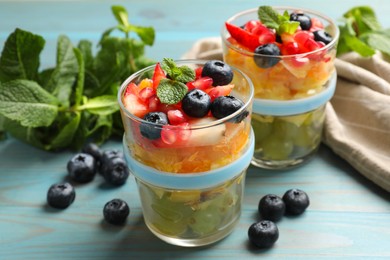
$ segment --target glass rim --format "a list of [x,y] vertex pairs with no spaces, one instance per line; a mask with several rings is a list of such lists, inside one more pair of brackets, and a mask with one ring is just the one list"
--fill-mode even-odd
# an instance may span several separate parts
[[[239,69],[229,64],[233,71],[239,73],[248,84],[249,88],[249,95],[248,100],[244,102],[244,106],[232,114],[224,118],[218,119],[206,124],[192,125],[186,126],[174,125],[170,125],[170,128],[175,129],[179,129],[184,128],[187,130],[192,130],[208,128],[219,125],[223,123],[227,122],[242,113],[250,107],[254,97],[254,88],[253,83],[249,77]],[[131,119],[137,122],[159,127],[162,127],[163,125],[157,123],[153,123],[145,120],[134,115],[128,111],[122,101],[122,97],[128,84],[134,79],[138,76],[148,71],[154,70],[156,64],[153,64],[138,71],[130,75],[121,85],[118,92],[117,97],[118,102],[121,110]],[[197,59],[183,59],[179,60],[174,60],[175,64],[182,65],[196,64],[201,65],[205,64],[209,60]],[[193,119],[198,119],[197,117]]]
[[[317,53],[325,50],[330,49],[337,45],[340,33],[339,29],[335,22],[329,17],[325,15],[314,10],[304,8],[289,6],[272,6],[272,8],[279,10],[293,10],[300,11],[320,17],[322,19],[327,21],[332,27],[334,29],[335,35],[331,36],[333,37],[332,41],[328,44],[314,51],[297,54],[285,55],[271,55],[259,54],[237,47],[228,41],[225,35],[229,33],[226,28],[225,23],[223,25],[221,29],[221,36],[223,42],[230,48],[244,55],[249,56],[253,56],[268,57],[285,59],[299,57],[304,57],[308,55]],[[241,16],[249,14],[258,11],[258,8],[250,8],[252,9],[247,9],[237,13],[229,18],[224,22],[230,22],[236,19]]]

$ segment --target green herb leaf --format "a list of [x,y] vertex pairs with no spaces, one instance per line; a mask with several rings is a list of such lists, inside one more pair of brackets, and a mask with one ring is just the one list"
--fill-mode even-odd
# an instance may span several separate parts
[[86,70],[92,70],[93,68],[93,61],[94,59],[92,51],[92,43],[89,41],[85,40],[81,40],[78,45],[77,47],[80,51],[83,57],[84,62]]
[[161,78],[159,85],[157,89],[157,95],[161,102],[165,104],[175,104],[181,101],[183,97],[184,97],[188,90],[187,86],[184,83],[169,79],[163,78],[162,80]]
[[258,10],[258,16],[261,22],[269,28],[278,29],[279,25],[280,25],[279,16],[280,16],[278,12],[274,10],[271,6],[260,6]]
[[31,127],[38,127],[49,126],[56,118],[58,111],[58,100],[53,96],[42,88],[35,82],[21,79],[17,80],[9,81],[0,85],[0,114],[1,114],[10,119],[18,121],[22,126]]
[[268,27],[276,30],[277,34],[287,33],[292,34],[296,31],[300,24],[296,21],[290,21],[290,19],[289,15],[287,11],[284,12],[283,15],[280,14],[270,6],[260,6],[258,9],[258,15],[259,19],[262,23]]
[[15,79],[24,79],[35,80],[38,72],[39,62],[39,56],[45,44],[45,41],[42,37],[20,29],[16,29],[7,39],[4,46],[0,59],[0,81],[4,82]]
[[122,6],[112,6],[111,8],[114,15],[119,24],[124,26],[125,27],[129,26],[128,18],[128,14],[126,9]]
[[95,98],[91,99],[90,99],[83,105],[78,107],[79,110],[87,109],[91,114],[107,115],[111,114],[119,110],[119,104],[118,106],[117,96],[113,95],[106,95],[102,96],[99,96]]
[[83,91],[84,87],[84,83],[85,67],[84,62],[83,55],[79,49],[75,48],[74,49],[74,53],[76,57],[78,65],[79,71],[78,70],[77,80],[75,85],[74,94],[74,103],[76,106],[80,104],[81,104]]
[[143,42],[147,45],[151,46],[154,44],[155,36],[155,32],[153,27],[149,27],[135,26],[134,25],[130,27],[132,31],[136,32],[137,34]]
[[77,130],[79,126],[81,119],[81,114],[78,112],[69,115],[69,119],[68,117],[67,120],[61,120],[61,126],[57,129],[59,129],[59,131],[45,148],[47,150],[54,150],[63,148],[67,147],[72,144],[73,141],[74,143],[74,137]]
[[195,74],[194,70],[187,66],[182,66],[178,67],[172,58],[163,58],[161,65],[162,68],[172,80],[179,81],[179,82],[186,83],[195,79]]
[[67,36],[62,35],[58,38],[57,47],[57,65],[53,72],[49,81],[44,87],[51,93],[58,98],[64,107],[69,107],[69,100],[72,90],[73,84],[75,83],[79,68],[78,67],[78,62],[74,50],[73,46],[70,40]]
[[347,11],[344,15],[344,25],[339,25],[340,35],[337,51],[337,56],[350,51],[355,51],[364,57],[368,57],[374,55],[376,50],[382,51],[383,53],[390,54],[390,35],[389,31],[381,29],[381,25],[377,19],[373,9],[367,6],[358,6]]

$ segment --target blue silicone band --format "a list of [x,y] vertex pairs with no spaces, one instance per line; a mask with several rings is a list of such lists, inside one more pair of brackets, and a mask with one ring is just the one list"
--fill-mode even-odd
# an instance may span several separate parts
[[262,115],[279,116],[284,116],[295,115],[305,113],[313,110],[318,108],[323,105],[332,98],[335,91],[337,78],[337,73],[333,72],[329,80],[328,85],[324,90],[317,94],[310,97],[300,99],[292,100],[280,100],[258,99],[253,99],[253,113]]
[[125,157],[129,168],[133,175],[138,179],[155,186],[170,189],[179,189],[184,190],[197,189],[201,189],[213,187],[223,183],[239,175],[242,171],[246,170],[250,163],[254,152],[254,134],[252,129],[251,131],[248,148],[240,158],[229,164],[220,168],[206,172],[192,173],[172,173],[160,171],[140,163],[131,156],[129,149],[125,142],[123,144]]

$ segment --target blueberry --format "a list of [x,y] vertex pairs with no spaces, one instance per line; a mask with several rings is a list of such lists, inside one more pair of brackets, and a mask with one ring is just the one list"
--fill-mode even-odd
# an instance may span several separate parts
[[[218,96],[211,104],[210,109],[212,114],[215,118],[220,119],[228,116],[239,110],[240,108],[244,106],[244,102],[232,96]],[[237,116],[233,121],[238,123],[242,121],[248,114],[248,111],[247,113],[243,112],[243,113]]]
[[69,160],[67,164],[67,168],[69,176],[71,179],[77,182],[82,183],[90,182],[95,177],[97,170],[97,168],[96,161],[92,155],[84,153],[78,153]]
[[279,196],[272,194],[268,194],[261,198],[260,202],[259,200],[258,210],[262,218],[262,219],[274,221],[274,222],[278,221],[282,218],[285,213],[285,204],[283,200]]
[[279,47],[275,44],[271,43],[268,44],[266,44],[258,46],[255,50],[254,60],[257,66],[261,68],[268,68],[272,67],[277,64],[280,60],[280,58],[276,56],[280,56],[281,54]]
[[308,15],[302,13],[298,13],[294,12],[290,14],[290,21],[296,21],[300,23],[300,26],[302,30],[309,30],[311,27],[312,26],[311,19]]
[[[144,123],[146,122],[141,123],[140,128],[141,135],[147,138],[152,140],[159,139],[161,136],[161,126],[164,125],[168,124],[168,120],[167,115],[163,112],[150,112],[145,115],[143,119],[150,123]],[[154,124],[158,124],[160,126],[154,125]]]
[[204,77],[209,77],[213,79],[213,86],[221,86],[229,84],[232,80],[233,78],[233,73],[231,67],[227,64],[222,61],[218,60],[211,60],[207,62],[206,62],[203,67],[201,76]]
[[211,99],[209,95],[203,91],[199,89],[193,89],[186,94],[182,100],[182,108],[184,112],[188,115],[192,117],[201,118],[207,115],[210,109],[211,103]]
[[47,202],[51,207],[61,209],[67,208],[70,204],[72,204],[75,198],[75,190],[73,186],[69,183],[65,183],[53,184],[49,189],[47,193]]
[[325,31],[323,30],[313,31],[315,41],[320,41],[326,44],[326,45],[330,43],[333,39],[332,36]]
[[97,144],[91,142],[84,145],[81,151],[84,153],[86,153],[92,155],[95,159],[98,164],[101,161],[102,153],[102,151],[101,150]]
[[104,218],[107,222],[111,224],[118,225],[123,224],[126,220],[130,212],[129,206],[128,206],[126,202],[122,200],[117,198],[110,201],[105,204],[103,211]]
[[103,176],[106,181],[111,184],[116,186],[123,185],[126,181],[129,176],[129,170],[125,160],[123,158],[119,157],[115,157],[113,158],[107,162],[107,164],[105,168],[105,172],[103,172]]
[[303,191],[298,189],[291,189],[287,191],[286,191],[282,198],[286,206],[286,213],[292,215],[298,215],[303,213],[309,205],[310,203],[308,195]]
[[275,223],[271,221],[267,220],[263,220],[261,221],[253,224],[249,227],[248,231],[248,235],[249,239],[252,243],[253,244],[259,248],[268,248],[272,246],[277,240],[279,236],[279,231]]
[[125,159],[124,158],[123,152],[114,149],[110,149],[102,152],[100,168],[100,173],[103,174],[106,172],[106,167],[107,167],[110,160],[117,157]]

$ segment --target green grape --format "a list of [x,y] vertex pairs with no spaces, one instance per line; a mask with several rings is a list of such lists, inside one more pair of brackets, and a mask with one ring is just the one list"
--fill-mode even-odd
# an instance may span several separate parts
[[182,203],[172,202],[167,195],[162,198],[160,199],[153,199],[151,205],[150,210],[151,211],[147,213],[147,217],[150,218],[150,222],[159,230],[163,233],[168,235],[177,236],[184,233],[187,229],[188,221],[193,211],[189,205]]
[[292,152],[293,150],[293,142],[280,137],[281,136],[275,135],[273,134],[263,141],[262,144],[263,153],[265,158],[273,160],[286,160]]
[[301,147],[312,148],[316,146],[320,137],[321,132],[317,133],[310,127],[308,126],[301,126],[300,129],[294,139],[294,145],[300,146]]
[[292,139],[296,136],[299,131],[299,127],[295,124],[293,123],[280,118],[279,118],[273,122],[273,133],[283,139]]
[[205,209],[196,211],[191,217],[189,221],[189,225],[194,233],[195,233],[201,236],[210,234],[218,229],[221,223],[222,217],[219,208],[212,205],[211,205]]
[[257,148],[263,139],[265,138],[271,133],[272,129],[272,122],[265,122],[257,120],[253,117],[251,122],[255,135],[255,143],[256,141],[255,147]]
[[163,218],[158,219],[151,223],[159,232],[165,235],[174,236],[179,236],[183,234],[187,231],[188,225],[187,221],[172,222]]

